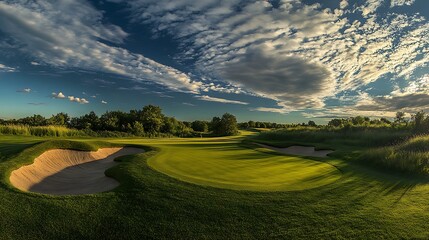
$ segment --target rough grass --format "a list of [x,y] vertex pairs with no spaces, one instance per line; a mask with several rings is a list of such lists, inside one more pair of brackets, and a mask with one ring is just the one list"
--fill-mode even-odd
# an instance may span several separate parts
[[332,144],[332,143],[344,145],[362,146],[366,147],[371,146],[381,146],[393,144],[400,142],[407,138],[410,134],[406,131],[389,128],[372,128],[364,129],[366,128],[346,129],[322,129],[307,127],[306,128],[284,129],[263,132],[254,139],[259,140],[278,141],[278,142],[291,140],[297,142],[306,142],[322,144],[325,143]]
[[82,131],[71,129],[61,126],[39,126],[17,125],[0,125],[0,134],[7,135],[13,135],[34,136],[38,136],[61,137],[82,136],[87,135]]
[[377,166],[381,168],[384,168],[410,174],[420,174],[424,175],[429,173],[429,136],[419,136],[410,139],[402,143],[392,146],[383,147],[370,149],[364,152],[359,159],[366,162]]
[[[11,136],[0,136],[0,169],[1,177],[0,199],[0,239],[182,239],[409,239],[414,238],[427,239],[429,235],[429,198],[428,194],[429,186],[426,182],[409,177],[401,177],[357,165],[349,161],[344,161],[340,153],[337,158],[323,159],[328,163],[336,166],[343,174],[341,178],[331,184],[308,190],[288,192],[260,192],[227,190],[192,184],[181,181],[154,170],[148,166],[147,161],[162,152],[160,144],[199,144],[203,147],[210,147],[210,139],[107,139],[103,142],[95,142],[90,139],[75,139],[71,142],[55,142],[42,143],[44,138]],[[146,153],[134,156],[127,156],[120,159],[122,163],[108,170],[108,174],[121,182],[121,186],[111,192],[81,196],[53,196],[20,192],[10,187],[4,179],[5,173],[11,169],[29,162],[34,156],[47,149],[58,145],[87,150],[112,144],[133,144],[149,146]],[[226,151],[233,155],[234,150],[220,147],[219,151]]]

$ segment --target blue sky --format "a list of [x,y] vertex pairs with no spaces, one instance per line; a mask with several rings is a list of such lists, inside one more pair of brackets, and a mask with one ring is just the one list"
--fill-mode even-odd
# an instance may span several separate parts
[[429,109],[429,2],[425,0],[335,0],[329,1],[301,0],[250,1],[238,0],[219,1],[215,0],[131,0],[89,1],[85,0],[33,1],[2,0],[0,7],[0,118],[15,118],[35,114],[49,115],[63,111],[77,117],[92,110],[100,114],[110,110],[122,110],[139,109],[148,104],[161,105],[165,113],[183,120],[206,119],[228,112],[235,114],[240,121],[253,120],[283,122],[305,122],[311,119],[323,123],[329,118],[356,115],[376,117],[392,117],[397,110],[409,113]]

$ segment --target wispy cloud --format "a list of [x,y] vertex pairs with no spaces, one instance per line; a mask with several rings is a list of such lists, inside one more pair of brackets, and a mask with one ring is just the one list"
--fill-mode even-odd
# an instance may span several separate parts
[[107,104],[107,101],[102,100],[101,103],[103,104]]
[[16,68],[5,66],[7,65],[0,64],[0,72],[16,72],[17,70]]
[[[195,67],[198,71],[223,80],[227,84],[231,84],[252,93],[278,101],[279,105],[292,106],[297,110],[310,108],[320,109],[326,105],[325,100],[345,91],[353,91],[391,74],[393,79],[402,78],[412,81],[412,77],[416,70],[427,65],[429,61],[429,24],[423,16],[417,13],[391,12],[379,11],[385,4],[380,0],[353,1],[341,0],[337,10],[324,9],[320,4],[306,4],[298,0],[281,1],[274,6],[270,1],[225,1],[221,2],[214,0],[201,1],[183,0],[170,4],[169,0],[130,0],[125,2],[130,5],[130,10],[135,21],[154,26],[154,33],[167,33],[174,37],[181,43],[182,53],[176,59],[196,59]],[[391,0],[391,6],[400,6],[413,4],[414,0]],[[363,21],[348,17],[352,13],[359,16]]]
[[193,107],[197,105],[191,103],[185,102],[181,103],[184,105]]
[[[50,1],[42,0],[35,2],[0,2],[0,30],[22,43],[20,50],[36,58],[38,62],[58,67],[76,67],[81,69],[103,71],[124,76],[139,81],[150,81],[167,87],[176,91],[198,93],[201,83],[193,80],[186,74],[174,68],[164,65],[138,54],[116,46],[124,42],[128,34],[118,26],[104,23],[103,18],[103,12],[97,10],[88,1]],[[2,71],[12,71],[13,69],[2,66]]]
[[17,90],[17,92],[24,93],[29,93],[33,91],[29,88],[23,88],[25,89],[21,89]]
[[249,110],[253,111],[268,112],[284,114],[286,114],[292,111],[290,110],[285,109],[287,108],[279,108],[263,107],[259,107],[255,108],[250,108]]
[[217,102],[222,103],[238,104],[243,105],[249,105],[247,104],[249,103],[236,100],[230,100],[221,98],[206,96],[208,95],[203,95],[199,96],[195,96],[195,98],[196,98],[203,101]]
[[46,103],[42,102],[31,102],[27,104],[31,105],[36,106],[46,105]]

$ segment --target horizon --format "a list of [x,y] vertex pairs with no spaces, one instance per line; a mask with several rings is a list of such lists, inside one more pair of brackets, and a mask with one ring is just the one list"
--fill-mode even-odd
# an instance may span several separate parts
[[0,107],[0,118],[11,119],[39,114],[46,117],[61,112],[74,116],[80,116],[93,111],[99,115],[107,111],[139,109],[150,104],[160,106],[166,115],[173,116],[182,121],[209,120],[226,112],[234,114],[240,122],[254,121],[284,123],[300,123],[312,120],[322,125],[332,118],[345,118],[359,115],[374,118],[385,117],[391,119],[397,111],[412,113],[429,110],[429,2],[424,0],[361,0],[357,1],[337,0],[327,2],[312,0],[241,1],[237,0],[219,3],[213,0],[195,1],[114,0],[104,1],[43,1],[0,1],[0,99],[4,103]]

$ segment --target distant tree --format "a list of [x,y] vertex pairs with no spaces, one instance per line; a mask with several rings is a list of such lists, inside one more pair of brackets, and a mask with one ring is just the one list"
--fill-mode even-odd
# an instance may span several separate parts
[[123,115],[123,113],[118,111],[114,112],[107,112],[100,116],[100,128],[101,130],[114,131],[119,131],[120,129],[120,115]]
[[21,124],[33,126],[45,126],[47,125],[47,121],[45,117],[44,117],[40,115],[36,114],[30,117],[26,117],[19,120],[18,122]]
[[249,128],[255,128],[256,126],[255,127],[255,122],[253,121],[248,121]]
[[187,121],[184,121],[182,122],[186,127],[191,128],[192,128],[192,123]]
[[317,126],[317,125],[314,121],[310,120],[309,122],[308,120],[308,126],[312,126],[313,127]]
[[341,119],[332,119],[328,122],[328,126],[337,127],[339,127],[343,125],[343,120]]
[[52,115],[52,117],[48,119],[48,124],[51,125],[64,126],[68,124],[70,120],[70,118],[68,114],[62,112],[55,115]]
[[171,117],[164,117],[163,124],[162,129],[161,127],[161,132],[166,133],[168,133],[175,134],[177,130],[178,125],[179,125],[177,120],[175,118]]
[[400,111],[399,110],[396,114],[395,119],[395,123],[401,123],[405,122],[405,113]]
[[427,127],[427,123],[426,125],[427,120],[426,113],[422,111],[420,111],[412,115],[412,121],[414,130],[418,132],[425,132],[428,130]]
[[359,126],[364,124],[365,122],[365,118],[361,116],[355,116],[357,117],[352,117],[351,120],[353,125]]
[[211,125],[214,134],[219,135],[226,136],[237,135],[238,133],[237,121],[235,116],[231,114],[227,113],[226,113],[221,117],[223,118],[214,117],[211,123]]
[[221,119],[218,117],[213,117],[212,120],[209,125],[209,130],[215,133],[216,132],[217,132],[220,127],[220,125]]
[[143,136],[144,134],[144,129],[143,124],[137,121],[132,122],[134,123],[129,123],[127,124],[128,132],[132,133],[134,135],[139,136]]
[[391,121],[387,120],[389,119],[384,118],[380,118],[380,121],[387,124],[391,124]]
[[197,120],[193,122],[192,122],[191,126],[194,131],[201,132],[207,132],[208,130],[208,123],[204,121],[201,121]]
[[144,127],[145,131],[153,134],[155,133],[159,133],[161,128],[164,124],[164,116],[160,107],[159,106],[147,105],[142,110],[139,114],[139,119],[142,123]]
[[100,129],[100,121],[99,117],[95,114],[96,113],[92,111],[89,113],[77,118],[76,117],[71,119],[70,124],[70,125],[72,128],[81,129],[90,129],[95,131]]

